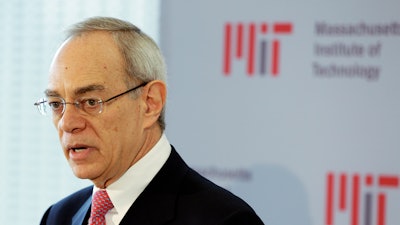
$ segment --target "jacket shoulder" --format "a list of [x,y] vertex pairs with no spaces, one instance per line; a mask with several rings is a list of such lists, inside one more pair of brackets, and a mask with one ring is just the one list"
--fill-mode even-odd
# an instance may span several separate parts
[[[237,224],[264,224],[254,210],[245,201],[228,190],[221,187],[203,176],[188,166],[175,150],[173,149],[171,156],[160,174],[162,178],[155,179],[159,181],[163,179],[165,180],[157,184],[157,187],[163,187],[162,191],[169,190],[172,192],[176,191],[175,216],[175,224]],[[238,221],[247,221],[247,223],[242,223]]]
[[188,213],[188,208],[191,208],[190,212],[198,212],[191,216],[209,220],[206,222],[217,221],[221,223],[232,224],[226,221],[238,221],[242,219],[253,222],[247,224],[263,224],[252,208],[244,200],[227,190],[210,181],[193,170],[189,169],[181,190],[180,199],[180,203],[178,206],[178,211],[184,213]]
[[89,186],[78,191],[64,198],[58,202],[48,208],[41,220],[41,225],[48,224],[60,224],[58,225],[67,224],[71,224],[72,220],[74,216],[82,206],[91,196],[93,187]]

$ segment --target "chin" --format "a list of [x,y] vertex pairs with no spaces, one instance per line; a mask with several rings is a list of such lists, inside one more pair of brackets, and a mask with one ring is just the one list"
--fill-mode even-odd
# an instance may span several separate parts
[[84,179],[90,179],[90,181],[93,177],[97,177],[94,174],[95,172],[91,170],[91,169],[86,166],[75,165],[71,165],[72,171],[77,178]]
[[73,170],[74,175],[78,178],[81,179],[90,179],[90,176],[86,173],[78,171]]

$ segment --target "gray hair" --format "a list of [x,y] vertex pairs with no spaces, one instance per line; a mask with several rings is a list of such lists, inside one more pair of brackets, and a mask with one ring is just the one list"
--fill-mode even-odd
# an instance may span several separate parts
[[[152,38],[151,38],[137,27],[129,22],[114,18],[108,17],[91,17],[81,22],[74,24],[71,28],[67,30],[67,38],[78,36],[84,33],[95,31],[105,31],[110,33],[113,37],[121,53],[126,65],[126,72],[131,79],[127,79],[127,85],[133,81],[138,82],[138,81],[147,82],[154,80],[163,80],[166,84],[166,68],[163,56],[159,48]],[[165,108],[164,108],[158,120],[158,123],[163,131],[165,128]]]

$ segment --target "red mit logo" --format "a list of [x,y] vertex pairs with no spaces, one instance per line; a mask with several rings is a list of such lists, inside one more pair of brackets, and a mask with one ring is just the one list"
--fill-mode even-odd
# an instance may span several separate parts
[[326,218],[325,225],[334,225],[335,213],[346,213],[350,216],[349,221],[349,225],[385,225],[387,220],[386,216],[387,196],[383,191],[400,187],[399,182],[399,176],[385,175],[374,176],[369,174],[364,176],[358,174],[348,175],[347,173],[343,173],[336,175],[333,173],[328,173],[326,182]]
[[[291,34],[293,29],[292,23],[275,23],[270,26],[264,22],[259,24],[251,23],[247,25],[240,23],[235,24],[229,23],[225,23],[224,34],[224,58],[223,71],[226,76],[231,75],[232,65],[232,60],[235,59],[241,60],[243,59],[247,60],[246,70],[248,76],[253,76],[256,70],[257,51],[258,49],[259,63],[257,67],[260,74],[265,75],[269,69],[272,76],[276,76],[279,74],[280,52],[280,41],[275,38],[269,44],[264,35],[270,33],[274,35]],[[268,56],[268,48],[272,48]],[[256,43],[259,39],[259,43],[256,47]],[[271,56],[271,60],[267,59]],[[271,64],[267,64],[269,60]]]

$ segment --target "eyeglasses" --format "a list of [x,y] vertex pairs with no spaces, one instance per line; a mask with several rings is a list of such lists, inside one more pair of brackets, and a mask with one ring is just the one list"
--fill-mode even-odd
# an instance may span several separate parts
[[38,110],[41,114],[46,116],[51,114],[54,116],[61,116],[65,111],[65,106],[68,104],[74,105],[77,108],[90,115],[100,114],[103,110],[104,103],[106,103],[110,101],[126,94],[144,86],[148,84],[146,82],[139,85],[124,92],[114,96],[104,101],[100,98],[95,97],[91,97],[85,98],[87,97],[80,98],[72,102],[66,102],[64,98],[58,97],[52,97],[42,98],[37,101],[34,105]]

